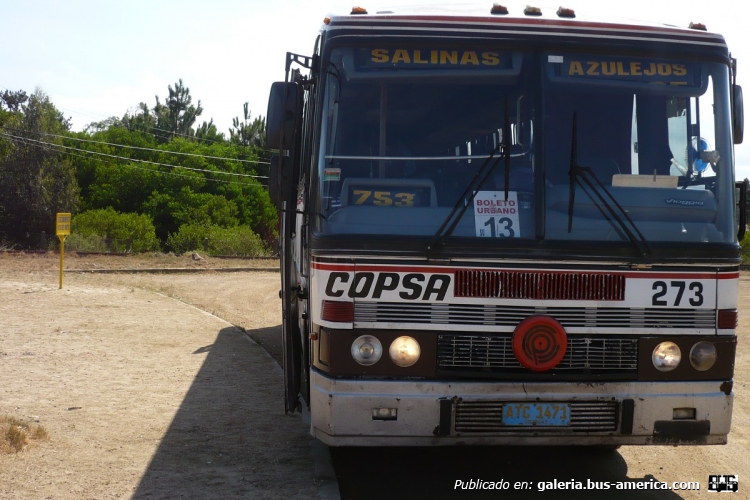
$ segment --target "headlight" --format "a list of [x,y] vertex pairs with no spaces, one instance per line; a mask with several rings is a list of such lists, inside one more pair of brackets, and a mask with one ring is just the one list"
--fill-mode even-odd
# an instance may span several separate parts
[[681,360],[681,353],[679,347],[674,342],[666,341],[657,345],[652,354],[652,362],[657,370],[665,372],[673,370],[678,366]]
[[381,358],[383,350],[382,345],[378,339],[370,335],[364,335],[356,338],[351,347],[351,353],[355,361],[362,365],[368,366],[376,363]]
[[417,362],[420,356],[421,351],[418,343],[414,338],[407,336],[401,336],[393,341],[389,349],[389,355],[395,364],[401,367],[407,367],[411,366]]
[[716,349],[712,343],[704,341],[702,341],[695,344],[691,349],[689,357],[691,365],[698,371],[707,371],[713,366],[717,358],[717,353]]

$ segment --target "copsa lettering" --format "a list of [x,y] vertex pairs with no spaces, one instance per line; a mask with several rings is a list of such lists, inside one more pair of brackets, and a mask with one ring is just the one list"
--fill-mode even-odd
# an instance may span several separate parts
[[683,76],[687,75],[687,69],[684,64],[663,62],[657,63],[652,62],[648,63],[644,63],[636,61],[627,62],[621,61],[580,61],[572,60],[568,68],[568,76]]
[[420,65],[459,65],[466,66],[470,65],[481,66],[495,66],[500,64],[500,60],[499,53],[490,51],[480,52],[469,50],[432,50],[410,49],[373,49],[371,52],[371,61],[374,63],[382,63]]
[[353,275],[345,272],[332,272],[329,276],[324,293],[330,297],[341,297],[346,293],[349,298],[368,298],[379,299],[385,291],[401,290],[398,296],[405,300],[431,300],[434,295],[434,300],[443,301],[451,283],[451,275],[433,274],[428,277],[422,273],[411,273],[405,274],[402,279],[401,274],[385,272],[380,273],[366,272],[358,272]]

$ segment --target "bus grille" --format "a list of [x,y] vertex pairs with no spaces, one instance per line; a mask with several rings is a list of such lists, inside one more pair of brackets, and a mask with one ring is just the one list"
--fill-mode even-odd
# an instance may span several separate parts
[[625,294],[625,276],[620,274],[568,272],[518,271],[500,271],[460,270],[455,273],[455,284],[454,293],[455,297],[560,300],[582,300],[623,301]]
[[365,302],[355,301],[354,322],[360,323],[448,324],[453,325],[503,326],[514,327],[526,318],[536,315],[552,316],[566,328],[584,327],[601,328],[691,328],[716,329],[715,310],[707,309],[631,308],[563,307],[528,307],[472,304],[440,304],[436,303],[414,304],[399,302]]
[[[523,369],[513,353],[511,336],[494,336],[463,334],[438,334],[438,367],[442,369]],[[592,370],[637,371],[638,349],[638,338],[624,338],[600,337],[594,338],[569,336],[565,355],[559,364],[551,370]]]
[[477,400],[475,401],[458,401],[455,406],[455,431],[462,434],[481,433],[536,433],[543,432],[547,433],[594,432],[611,432],[617,430],[617,403],[613,401],[583,401],[569,402],[571,410],[570,414],[571,424],[563,427],[557,426],[503,426],[503,415],[504,403],[490,400]]

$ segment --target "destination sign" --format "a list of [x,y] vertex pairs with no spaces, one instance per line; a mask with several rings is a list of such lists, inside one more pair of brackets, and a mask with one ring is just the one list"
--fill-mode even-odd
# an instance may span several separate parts
[[491,50],[454,49],[444,48],[404,48],[373,48],[360,51],[358,59],[361,66],[369,68],[389,68],[398,67],[415,69],[482,68],[508,69],[513,67],[512,54]]
[[553,78],[558,78],[584,80],[604,80],[695,87],[701,84],[700,73],[695,65],[681,61],[623,57],[614,57],[597,55],[591,56],[576,54],[574,55],[550,55],[547,59],[549,75]]

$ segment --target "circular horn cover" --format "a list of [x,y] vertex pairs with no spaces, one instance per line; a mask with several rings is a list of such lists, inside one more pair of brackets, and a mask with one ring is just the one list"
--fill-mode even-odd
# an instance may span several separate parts
[[522,366],[533,371],[541,372],[549,370],[557,366],[564,356],[567,349],[567,336],[561,324],[553,318],[546,316],[532,316],[521,322],[514,331],[512,345],[514,354]]

